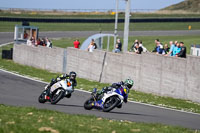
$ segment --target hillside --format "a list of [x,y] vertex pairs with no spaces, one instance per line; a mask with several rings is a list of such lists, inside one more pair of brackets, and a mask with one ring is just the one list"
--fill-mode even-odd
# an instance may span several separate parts
[[162,9],[161,10],[177,11],[181,11],[194,12],[200,12],[200,0],[186,0],[177,4],[172,5]]

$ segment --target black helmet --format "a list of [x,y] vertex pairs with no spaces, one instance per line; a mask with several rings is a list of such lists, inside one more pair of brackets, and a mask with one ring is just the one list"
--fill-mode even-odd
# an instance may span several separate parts
[[73,71],[72,70],[69,74],[70,81],[71,80],[75,80],[76,78],[76,73]]

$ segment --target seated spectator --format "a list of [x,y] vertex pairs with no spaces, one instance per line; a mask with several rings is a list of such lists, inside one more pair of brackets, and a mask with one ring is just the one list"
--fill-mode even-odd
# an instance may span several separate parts
[[141,54],[143,50],[142,47],[138,46],[140,45],[136,43],[136,45],[134,49],[135,51],[135,53],[140,54]]
[[169,49],[168,44],[166,44],[164,45],[163,54],[168,54],[169,53]]
[[116,53],[121,52],[122,48],[122,44],[120,40],[121,39],[117,39],[117,43],[116,43],[114,52]]
[[177,56],[177,54],[181,51],[180,44],[181,43],[177,43],[175,48],[173,50],[173,56]]
[[143,46],[142,41],[139,41],[139,47],[142,47],[143,51],[141,52],[147,52],[147,49]]
[[44,38],[42,38],[40,45],[42,46],[46,46],[46,43]]
[[183,42],[180,42],[180,45],[181,51],[175,56],[179,57],[186,58],[186,47],[185,47]]
[[77,39],[72,43],[74,44],[74,48],[78,48],[79,50],[79,47],[80,43],[78,39]]

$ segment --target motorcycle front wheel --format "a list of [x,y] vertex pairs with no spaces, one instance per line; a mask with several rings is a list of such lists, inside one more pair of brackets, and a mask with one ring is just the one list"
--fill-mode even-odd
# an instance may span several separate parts
[[56,89],[56,91],[52,93],[51,100],[51,104],[56,104],[58,102],[62,99],[65,92],[66,91],[62,90],[57,94],[58,89],[57,91]]
[[105,101],[103,108],[103,111],[106,112],[108,112],[115,108],[118,104],[120,102],[116,96],[113,96],[109,98]]
[[45,89],[38,98],[39,103],[44,103],[48,100],[45,99],[46,91]]
[[92,104],[94,103],[94,98],[93,97],[89,98],[89,99],[85,101],[84,106],[84,107],[86,110],[90,110],[94,107],[93,106]]

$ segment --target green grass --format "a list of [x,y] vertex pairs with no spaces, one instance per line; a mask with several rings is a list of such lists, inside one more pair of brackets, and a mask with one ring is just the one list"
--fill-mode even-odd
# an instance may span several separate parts
[[[42,23],[30,22],[30,25],[39,27],[39,30],[42,31],[103,31],[114,31],[114,23]],[[198,22],[186,22],[182,23],[170,22],[168,23],[130,23],[130,31],[145,31],[164,30],[188,30],[188,26],[190,25],[192,26],[192,30],[200,30],[200,23]],[[11,22],[1,21],[0,24],[0,32],[14,32],[14,28],[16,24],[21,25],[21,22]],[[118,26],[118,31],[123,31],[124,29],[124,23],[119,23]]]
[[159,124],[151,124],[139,123],[127,121],[121,121],[105,119],[100,118],[93,116],[69,114],[41,109],[37,109],[32,107],[16,107],[10,106],[0,105],[0,132],[3,133],[16,133],[14,132],[23,133],[49,132],[54,133],[87,133],[91,132],[104,133],[129,133],[127,132],[155,133],[199,133],[199,131],[195,131],[184,128]]
[[[188,111],[198,113],[200,113],[200,104],[198,103],[194,103],[190,101],[180,99],[176,99],[168,97],[163,97],[151,94],[149,94],[133,90],[131,90],[129,94],[129,100],[137,101],[138,102],[147,103],[155,105],[162,106],[170,108]],[[60,74],[58,73],[53,73],[45,70],[39,69],[33,67],[21,65],[13,62],[12,60],[8,60],[0,59],[0,68],[10,71],[16,72],[22,75],[25,75],[30,77],[34,77],[43,81],[50,82],[51,78],[54,78]],[[81,78],[77,78],[78,85],[77,88],[78,89],[90,91],[92,91],[93,88],[96,88],[101,89],[106,86],[108,86],[111,84],[100,83],[95,81],[83,79]],[[1,49],[4,49],[4,47],[0,49],[1,52]],[[11,46],[7,46],[7,48],[9,47]]]

